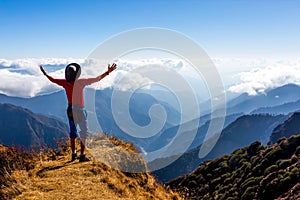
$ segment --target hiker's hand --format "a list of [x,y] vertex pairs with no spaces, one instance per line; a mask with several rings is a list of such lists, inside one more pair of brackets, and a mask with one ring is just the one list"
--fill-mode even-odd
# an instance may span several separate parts
[[110,73],[115,70],[117,65],[114,63],[113,63],[111,67],[109,63],[108,66],[108,71],[106,72]]
[[45,71],[42,66],[43,65],[40,65],[40,69],[44,75],[47,75]]

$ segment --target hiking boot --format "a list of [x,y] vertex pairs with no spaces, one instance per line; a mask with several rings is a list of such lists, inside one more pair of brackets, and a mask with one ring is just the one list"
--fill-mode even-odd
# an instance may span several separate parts
[[85,154],[81,154],[83,155],[80,155],[79,160],[79,162],[87,162],[92,160],[92,159],[85,156]]
[[75,161],[78,157],[77,158],[77,153],[72,153],[72,157],[71,161]]

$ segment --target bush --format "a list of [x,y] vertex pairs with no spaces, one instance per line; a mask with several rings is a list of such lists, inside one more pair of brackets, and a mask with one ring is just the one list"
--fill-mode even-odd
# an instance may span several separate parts
[[280,156],[282,152],[282,148],[280,146],[276,146],[273,150],[268,153],[265,157],[269,158],[271,160],[275,159],[279,157],[280,157]]
[[268,174],[278,170],[278,166],[276,165],[271,165],[271,166],[267,168],[264,172],[264,175],[268,175]]
[[188,186],[192,188],[194,188],[198,186],[197,182],[195,180],[191,180],[188,182]]
[[252,177],[250,178],[245,181],[244,182],[241,186],[241,189],[244,190],[249,187],[256,184],[256,180],[255,177]]
[[227,161],[226,160],[222,162],[219,164],[220,167],[225,168],[227,169],[228,167]]
[[254,187],[248,187],[243,194],[242,193],[241,199],[246,200],[253,200],[256,192],[256,188]]
[[280,169],[284,169],[291,165],[291,160],[289,159],[285,159],[277,161],[277,164]]
[[224,180],[223,184],[226,185],[232,183],[232,177],[228,177]]
[[206,181],[205,180],[204,177],[200,174],[199,173],[196,177],[196,179],[198,183],[202,183]]
[[232,197],[228,197],[227,200],[235,200],[237,198]]
[[284,179],[282,179],[279,181],[278,190],[282,190],[287,191],[292,185],[292,178],[289,176],[285,177]]
[[261,175],[262,171],[262,167],[261,164],[258,164],[258,165],[254,167],[252,171],[253,171],[253,174],[260,175]]
[[233,154],[230,159],[229,158],[228,164],[230,168],[235,169],[236,168],[238,164],[240,159],[240,155]]
[[291,163],[293,164],[297,162],[298,161],[298,157],[295,155],[294,154],[291,158]]

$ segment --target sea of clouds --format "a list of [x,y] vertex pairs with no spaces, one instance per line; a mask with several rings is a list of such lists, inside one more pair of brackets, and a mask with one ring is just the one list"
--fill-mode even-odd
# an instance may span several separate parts
[[300,60],[288,61],[264,60],[260,63],[256,63],[253,67],[246,71],[237,74],[240,80],[239,82],[229,87],[228,90],[229,92],[240,93],[247,93],[250,95],[255,95],[263,93],[269,89],[276,88],[291,83],[300,85]]
[[[43,65],[46,71],[52,76],[56,78],[64,78],[64,69],[66,65],[72,62],[78,63],[82,65],[82,77],[95,77],[107,70],[107,66],[92,60],[68,58],[28,58],[24,59],[16,59],[12,60],[4,59],[0,59],[0,93],[11,96],[24,97],[32,97],[38,95],[54,92],[63,89],[48,81],[40,71],[39,66]],[[268,89],[278,87],[290,83],[300,84],[300,60],[287,60],[283,61],[260,59],[253,60],[225,58],[215,58],[213,60],[223,80],[226,92],[237,93],[247,93],[251,95],[255,95],[263,92]],[[135,69],[142,66],[156,64],[176,71],[184,77],[194,88],[198,88],[201,94],[201,88],[205,87],[205,81],[195,73],[194,69],[189,64],[182,60],[178,59],[153,59],[125,60],[119,59],[114,61],[118,64],[118,70],[112,73],[106,78],[91,87],[98,89],[111,88],[123,77]],[[118,86],[120,90],[129,90],[139,85],[151,85],[153,82],[147,78],[143,77],[138,74],[132,74],[131,79],[125,84]]]
[[[47,73],[51,76],[57,78],[64,78],[64,71],[67,64],[74,62],[79,63],[82,67],[81,77],[95,77],[107,70],[107,66],[95,60],[75,59],[70,58],[66,59],[54,58],[47,58],[45,59],[18,59],[14,60],[0,59],[0,72],[1,76],[0,83],[0,93],[10,96],[27,97],[31,97],[42,94],[54,92],[63,89],[58,86],[50,82],[40,71],[39,66],[42,65]],[[92,85],[93,88],[98,89],[111,88],[123,77],[133,70],[139,67],[156,64],[157,65],[163,66],[176,71],[189,79],[196,78],[192,71],[193,69],[188,64],[181,60],[175,59],[150,59],[130,61],[120,59],[115,61],[118,65],[118,69],[109,75],[109,76],[97,83]],[[143,85],[150,86],[154,82],[136,73],[132,73],[129,80],[122,85],[117,85],[119,90],[129,90],[138,86]]]

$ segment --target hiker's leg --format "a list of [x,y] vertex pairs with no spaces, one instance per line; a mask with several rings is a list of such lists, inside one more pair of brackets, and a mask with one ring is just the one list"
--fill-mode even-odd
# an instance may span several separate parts
[[70,142],[72,153],[76,153],[76,138],[70,138]]
[[80,133],[79,136],[80,134],[81,146],[81,155],[84,155],[85,147],[86,138],[88,137],[88,129],[87,118],[87,114],[85,109],[83,109],[82,112],[82,116],[81,120],[79,124],[80,129]]
[[70,134],[69,134],[71,146],[72,153],[76,153],[76,142],[75,140],[78,136],[78,134],[75,122],[74,121],[73,115],[72,108],[70,105],[67,110],[68,121],[69,121]]
[[81,155],[84,155],[85,147],[85,140],[87,139],[83,138],[80,138],[81,143],[80,141],[81,149]]

